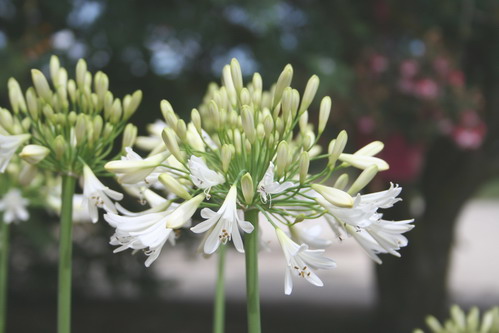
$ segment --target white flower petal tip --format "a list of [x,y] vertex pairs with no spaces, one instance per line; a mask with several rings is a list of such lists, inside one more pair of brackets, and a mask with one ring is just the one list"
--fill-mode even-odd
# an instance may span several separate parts
[[7,224],[14,222],[24,221],[28,220],[29,216],[28,210],[26,208],[30,201],[22,197],[22,192],[18,189],[14,188],[9,190],[3,197],[0,201],[0,212],[3,211],[3,222]]
[[295,274],[310,283],[316,286],[323,286],[323,282],[319,278],[312,269],[332,269],[336,267],[336,263],[331,259],[323,256],[325,250],[309,250],[306,244],[299,245],[290,238],[280,228],[276,228],[276,234],[286,259],[287,267],[285,277],[285,294],[287,295],[291,294],[293,286],[292,283],[292,275]]
[[205,240],[203,249],[205,254],[212,254],[217,250],[221,243],[225,245],[228,241],[232,240],[237,251],[244,254],[244,249],[242,240],[239,229],[240,228],[247,233],[251,233],[255,227],[249,222],[242,220],[237,213],[237,186],[233,184],[220,209],[216,212],[208,208],[201,210],[201,216],[206,220],[191,228],[194,233],[202,233],[208,231],[209,233]]
[[223,175],[208,168],[204,160],[194,155],[189,158],[188,163],[189,169],[191,174],[190,177],[195,186],[201,189],[208,189],[214,186],[225,183],[225,179]]
[[38,163],[44,159],[50,152],[51,151],[47,148],[43,146],[37,145],[26,145],[19,154],[20,157],[30,164],[34,165]]
[[84,201],[86,202],[93,224],[98,221],[98,208],[102,208],[108,212],[117,213],[114,203],[111,199],[119,201],[123,199],[123,194],[110,189],[99,181],[90,168],[85,164],[83,168],[83,191]]
[[258,185],[257,190],[260,194],[262,203],[266,203],[273,194],[278,194],[283,192],[290,188],[295,186],[295,184],[291,182],[285,182],[281,184],[274,180],[274,165],[271,161],[268,168],[266,171],[264,176]]
[[330,203],[337,207],[350,208],[354,206],[354,200],[348,193],[338,189],[318,184],[314,184],[310,187],[324,197],[329,203]]
[[16,152],[19,148],[25,141],[29,140],[30,136],[29,134],[9,135],[5,136],[0,134],[0,173],[4,173],[10,161]]

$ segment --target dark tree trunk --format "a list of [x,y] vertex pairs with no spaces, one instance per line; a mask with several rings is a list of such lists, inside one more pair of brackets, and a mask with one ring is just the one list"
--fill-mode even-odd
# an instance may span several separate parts
[[[446,283],[456,220],[464,204],[475,192],[485,178],[485,172],[479,169],[483,166],[483,155],[479,152],[464,152],[459,150],[449,141],[442,139],[434,144],[427,156],[427,164],[419,185],[425,204],[425,210],[421,217],[416,219],[414,230],[408,233],[409,246],[401,251],[402,259],[385,255],[382,259],[384,263],[377,268],[378,290],[378,315],[380,332],[411,332],[415,327],[420,327],[426,315],[431,314],[440,317],[447,312],[448,301]],[[411,216],[406,199],[405,203],[399,203],[397,208],[387,211],[384,218],[397,220],[406,219]]]

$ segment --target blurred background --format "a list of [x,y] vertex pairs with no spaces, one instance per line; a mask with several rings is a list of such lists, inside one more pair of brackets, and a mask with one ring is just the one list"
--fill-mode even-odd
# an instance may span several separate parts
[[[13,75],[25,89],[30,83],[30,68],[39,68],[46,72],[51,54],[56,54],[71,73],[78,58],[85,58],[93,71],[102,70],[110,76],[110,90],[119,97],[138,89],[145,91],[142,105],[132,119],[144,136],[146,125],[160,118],[159,101],[168,98],[177,113],[187,118],[192,108],[200,104],[209,82],[218,82],[222,67],[235,56],[241,64],[244,75],[261,72],[267,90],[288,62],[294,66],[293,86],[302,91],[310,75],[317,74],[321,80],[318,96],[329,95],[333,98],[332,117],[322,145],[326,145],[342,128],[349,132],[349,151],[373,140],[385,141],[383,157],[392,167],[377,178],[370,191],[382,190],[394,181],[404,187],[404,201],[385,213],[385,219],[416,218],[416,228],[408,234],[409,246],[401,250],[402,258],[383,256],[383,265],[376,267],[352,241],[334,243],[327,253],[339,263],[336,271],[319,273],[327,286],[318,289],[298,282],[292,296],[283,296],[284,261],[275,243],[268,243],[271,250],[260,255],[263,330],[267,332],[410,332],[412,328],[421,327],[425,316],[430,313],[445,319],[449,303],[486,308],[499,303],[499,118],[499,2],[495,0],[339,1],[306,0],[302,1],[170,1],[0,0],[0,105],[8,108],[7,79]],[[108,240],[113,230],[104,223],[75,225],[73,332],[206,332],[211,330],[211,303],[214,288],[215,260],[200,258],[195,252],[198,240],[185,233],[178,247],[166,249],[150,270],[143,267],[143,255],[113,254]],[[9,287],[8,332],[55,332],[58,221],[41,207],[31,213],[36,218],[13,227]],[[243,257],[229,252],[227,276],[228,300],[227,332],[245,331]],[[319,110],[317,101],[310,110]]]

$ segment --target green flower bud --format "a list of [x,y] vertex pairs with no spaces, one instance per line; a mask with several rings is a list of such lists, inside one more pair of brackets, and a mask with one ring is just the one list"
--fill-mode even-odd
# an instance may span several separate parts
[[263,140],[265,138],[265,134],[264,125],[261,123],[260,122],[257,126],[256,131],[256,135],[259,140]]
[[32,78],[37,94],[48,103],[50,103],[52,96],[52,92],[46,79],[42,72],[36,69],[31,69]]
[[191,112],[191,121],[195,127],[197,132],[201,135],[202,133],[202,127],[201,118],[198,110],[194,108]]
[[120,123],[123,112],[122,111],[122,107],[121,103],[119,99],[115,99],[112,106],[111,110],[110,117],[109,121],[114,124]]
[[227,174],[235,149],[233,145],[224,144],[221,149],[221,153],[222,169]]
[[70,99],[73,104],[75,104],[76,100],[76,85],[74,80],[69,80],[67,85],[67,89]]
[[85,82],[87,78],[87,65],[85,61],[86,60],[81,59],[77,62],[76,71],[76,81],[78,88],[83,89],[85,86]]
[[180,119],[179,119],[176,126],[175,131],[177,135],[182,141],[186,141],[187,139],[187,127],[184,120]]
[[124,119],[127,120],[135,113],[142,100],[143,95],[141,90],[136,90],[131,97],[127,95],[128,98],[125,98],[124,103]]
[[174,178],[169,174],[167,173],[162,173],[158,178],[159,181],[165,186],[166,190],[174,194],[183,199],[188,200],[192,198],[192,197],[186,189]]
[[216,129],[220,128],[221,124],[220,117],[220,113],[217,105],[213,99],[209,104],[210,117],[214,127]]
[[268,136],[272,133],[274,125],[274,122],[271,116],[270,115],[266,115],[268,116],[265,116],[263,123],[265,134],[267,136]]
[[60,67],[60,63],[58,57],[54,55],[52,55],[50,59],[50,74],[55,87],[59,85],[59,79],[58,75]]
[[365,169],[357,178],[351,186],[348,192],[350,195],[354,195],[361,191],[364,187],[368,185],[378,172],[378,167],[375,165],[371,165],[371,166]]
[[345,173],[340,176],[339,176],[334,185],[334,187],[340,190],[344,190],[346,187],[349,181],[349,177],[347,173]]
[[81,145],[84,141],[86,139],[87,125],[87,120],[85,115],[80,113],[77,117],[75,127],[75,135],[77,143],[77,145]]
[[54,114],[54,112],[52,108],[49,104],[46,104],[43,108],[43,115],[44,115],[46,119],[51,120],[53,118]]
[[303,133],[307,132],[308,128],[308,111],[306,111],[300,116],[299,121],[300,132]]
[[172,128],[168,127],[167,127],[163,130],[162,135],[162,137],[165,144],[167,148],[174,157],[179,161],[183,161],[183,158],[181,154],[175,134]]
[[93,120],[94,138],[96,141],[101,135],[101,134],[103,127],[103,120],[101,116],[99,115],[97,115]]
[[11,133],[14,133],[14,120],[11,114],[8,110],[0,108],[0,123],[2,127],[6,130]]
[[285,141],[281,141],[278,146],[277,150],[276,161],[277,174],[279,178],[283,176],[285,171],[288,164],[289,153],[288,148],[288,143]]
[[328,95],[322,99],[320,107],[319,119],[318,130],[319,135],[322,134],[328,122],[329,117],[331,108],[331,99]]
[[28,108],[29,113],[35,122],[39,119],[39,113],[38,100],[35,93],[34,89],[31,87],[27,90],[26,96]]
[[13,110],[16,114],[20,111],[24,113],[27,109],[26,102],[23,95],[20,87],[18,82],[13,78],[9,78],[8,83],[9,99]]
[[334,168],[335,164],[339,157],[342,153],[346,145],[348,138],[346,130],[342,130],[338,135],[335,141],[330,144],[329,149],[329,156],[328,167],[333,168]]
[[54,139],[53,144],[53,149],[55,153],[57,161],[61,161],[64,154],[67,148],[68,148],[67,145],[66,141],[62,135],[59,135]]
[[[241,70],[240,65],[237,59],[233,58],[231,61],[230,66],[231,76],[233,84],[237,93],[241,92],[241,91],[243,87],[243,82]],[[249,92],[248,94],[248,99],[249,97]],[[245,104],[247,103],[242,103]]]
[[284,69],[280,75],[276,84],[272,100],[272,106],[276,106],[281,100],[281,98],[285,88],[290,86],[292,80],[293,74],[293,70],[292,66],[290,64],[286,65]]
[[245,134],[248,139],[251,143],[254,143],[256,136],[255,126],[254,122],[253,113],[250,107],[248,106],[243,106],[241,112],[241,116],[242,126]]
[[318,88],[319,84],[319,78],[315,75],[313,75],[309,80],[305,89],[302,100],[299,113],[301,114],[303,112],[308,109],[314,98]]
[[300,184],[304,184],[308,175],[308,172],[310,164],[310,160],[309,155],[307,151],[303,151],[300,156],[299,167],[299,174]]
[[253,202],[255,192],[252,178],[250,174],[246,173],[241,179],[241,187],[244,199],[246,204],[249,205]]

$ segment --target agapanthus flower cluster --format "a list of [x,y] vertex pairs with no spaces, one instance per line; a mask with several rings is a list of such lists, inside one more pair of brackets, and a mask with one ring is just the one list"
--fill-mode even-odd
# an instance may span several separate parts
[[[319,85],[319,78],[312,75],[302,94],[291,85],[294,70],[288,64],[269,91],[263,90],[263,80],[257,72],[245,86],[239,63],[234,59],[223,70],[222,85],[211,84],[201,107],[192,110],[190,122],[186,122],[177,115],[167,100],[160,102],[164,120],[149,127],[150,137],[138,137],[137,143],[139,147],[150,151],[149,157],[142,158],[129,147],[123,159],[106,163],[105,168],[116,175],[128,192],[137,196],[151,207],[145,211],[133,213],[118,205],[117,212],[108,209],[105,218],[116,230],[110,243],[119,246],[116,251],[128,249],[141,250],[148,256],[146,267],[154,261],[167,241],[174,244],[178,229],[184,228],[203,235],[201,248],[205,254],[212,254],[222,245],[232,242],[237,252],[244,252],[243,234],[253,233],[257,226],[246,219],[249,212],[258,211],[260,215],[259,223],[270,223],[275,230],[276,239],[282,248],[286,268],[285,291],[288,295],[292,290],[292,276],[298,276],[317,286],[323,286],[315,271],[319,269],[330,269],[336,266],[334,261],[324,256],[324,249],[330,242],[296,226],[316,220],[333,229],[340,240],[352,235],[376,262],[380,262],[377,253],[388,253],[399,256],[397,250],[407,244],[407,240],[402,234],[412,228],[411,221],[386,221],[379,210],[389,208],[398,201],[401,188],[393,185],[385,191],[368,194],[359,194],[378,172],[388,169],[388,163],[374,156],[384,148],[381,142],[373,142],[353,153],[346,153],[347,135],[343,130],[330,142],[327,152],[322,153],[318,143],[327,126],[332,100],[326,96],[320,101],[318,129],[309,122],[309,111]],[[315,174],[309,173],[310,163],[323,160],[323,169]],[[349,181],[350,169],[360,169],[360,175],[353,181]],[[194,225],[191,219],[199,208],[202,221]]]
[[[99,175],[104,172],[103,163],[114,158],[111,154],[118,136],[124,132],[122,146],[127,148],[135,141],[137,130],[133,124],[126,124],[139,105],[142,97],[141,91],[137,91],[131,95],[126,95],[122,100],[114,96],[109,90],[109,81],[107,75],[98,71],[94,76],[88,71],[84,59],[77,62],[75,79],[70,79],[65,68],[61,67],[58,58],[53,56],[50,62],[51,85],[40,70],[32,69],[33,87],[29,87],[24,94],[16,80],[12,77],[8,83],[10,101],[12,110],[0,109],[0,172],[4,172],[12,158],[18,153],[22,159],[40,169],[52,172],[54,177],[58,175],[83,176],[83,192],[82,203],[87,209],[93,222],[98,220],[97,207],[116,212],[113,200],[122,199],[122,194],[109,189],[98,180],[95,174]],[[56,209],[57,203],[52,200],[52,207]]]

